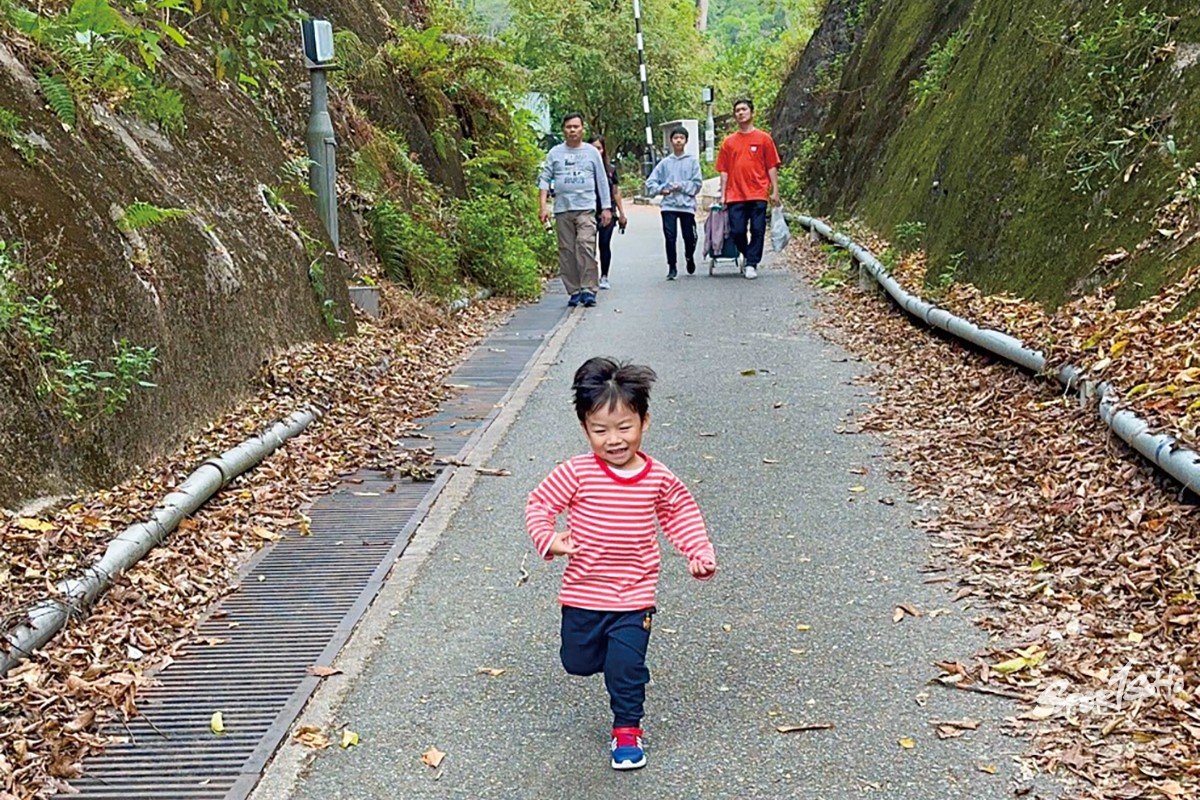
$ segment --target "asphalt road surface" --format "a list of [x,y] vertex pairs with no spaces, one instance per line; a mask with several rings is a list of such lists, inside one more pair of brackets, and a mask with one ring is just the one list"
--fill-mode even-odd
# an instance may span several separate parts
[[[348,798],[589,800],[605,798],[842,798],[870,796],[917,800],[1012,798],[1021,741],[1001,735],[1001,719],[1016,710],[1005,701],[930,684],[936,659],[968,658],[987,641],[970,620],[974,612],[952,602],[948,584],[926,584],[930,547],[911,521],[920,514],[885,477],[889,466],[875,437],[838,433],[870,398],[850,381],[865,368],[812,331],[813,290],[769,259],[756,282],[740,278],[732,264],[667,283],[657,210],[634,208],[626,236],[616,235],[612,290],[601,293],[598,307],[571,312],[582,316],[487,465],[512,471],[509,477],[481,477],[453,518],[403,602],[391,609],[386,632],[372,645],[367,670],[352,685],[337,718],[362,736],[359,747],[320,751],[293,790],[301,800]],[[713,582],[696,582],[667,543],[649,659],[652,676],[644,722],[649,765],[638,772],[614,772],[608,762],[609,714],[601,678],[568,677],[559,665],[557,587],[561,567],[536,558],[522,526],[525,495],[560,461],[587,448],[568,397],[571,374],[593,355],[610,355],[652,365],[659,375],[644,449],[667,464],[690,486],[705,513],[721,566]],[[948,740],[938,740],[930,720],[979,719],[979,729]],[[899,604],[949,612],[892,622]],[[437,771],[421,763],[421,755],[432,745],[447,755]],[[776,726],[829,724],[829,729],[779,733]]]

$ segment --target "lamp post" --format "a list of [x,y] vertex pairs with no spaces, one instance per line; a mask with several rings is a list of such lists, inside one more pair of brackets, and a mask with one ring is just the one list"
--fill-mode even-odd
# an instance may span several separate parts
[[312,19],[302,22],[302,38],[306,66],[310,72],[312,102],[306,134],[306,141],[309,159],[309,184],[315,195],[317,210],[335,250],[339,250],[338,213],[336,179],[336,138],[328,108],[328,72],[335,69],[332,25],[328,20]]
[[703,89],[703,101],[707,107],[707,116],[705,132],[705,157],[707,162],[712,163],[715,157],[715,126],[713,112],[713,106],[715,98],[714,87],[708,86]]

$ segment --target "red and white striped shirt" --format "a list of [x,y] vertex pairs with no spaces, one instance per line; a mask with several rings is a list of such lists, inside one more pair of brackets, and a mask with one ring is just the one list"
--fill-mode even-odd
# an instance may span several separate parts
[[569,558],[563,577],[559,600],[561,605],[601,611],[638,610],[653,607],[661,560],[655,523],[656,519],[669,542],[690,560],[706,556],[716,561],[700,509],[684,484],[668,468],[639,452],[646,465],[633,477],[622,477],[597,455],[591,453],[574,457],[556,467],[529,496],[526,511],[526,526],[539,553],[548,560],[554,557],[547,553],[554,537],[556,519],[565,509],[573,543],[580,550]]

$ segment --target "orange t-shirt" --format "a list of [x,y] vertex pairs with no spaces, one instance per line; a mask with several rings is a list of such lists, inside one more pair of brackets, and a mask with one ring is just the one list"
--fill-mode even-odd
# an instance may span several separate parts
[[723,139],[716,162],[716,171],[728,174],[726,185],[726,202],[738,202],[768,199],[770,190],[769,169],[779,167],[782,163],[772,137],[762,130],[756,129],[745,133],[737,131]]

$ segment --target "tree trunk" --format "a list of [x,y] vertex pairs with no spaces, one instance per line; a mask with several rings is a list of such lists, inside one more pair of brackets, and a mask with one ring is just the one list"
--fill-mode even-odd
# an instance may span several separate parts
[[696,26],[698,31],[702,33],[706,31],[707,27],[707,23],[709,6],[709,0],[697,0],[697,21]]

